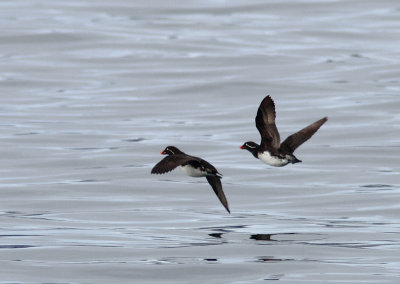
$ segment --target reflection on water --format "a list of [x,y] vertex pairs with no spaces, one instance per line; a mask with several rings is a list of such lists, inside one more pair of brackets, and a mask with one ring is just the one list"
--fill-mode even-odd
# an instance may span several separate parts
[[276,241],[272,239],[271,238],[272,234],[254,234],[250,236],[250,239],[258,240],[267,241]]
[[210,233],[209,236],[216,238],[222,238],[223,233]]
[[269,256],[262,256],[264,257],[260,257],[255,261],[263,263],[278,262],[283,261],[287,261],[290,259],[277,259],[273,257]]
[[32,248],[35,246],[25,245],[0,245],[0,249],[19,249],[28,248]]

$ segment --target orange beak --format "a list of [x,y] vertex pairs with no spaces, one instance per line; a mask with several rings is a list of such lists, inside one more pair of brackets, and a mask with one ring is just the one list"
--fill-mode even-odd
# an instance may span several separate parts
[[165,151],[161,151],[160,154],[165,155],[167,153]]
[[240,149],[246,149],[242,146],[240,146]]

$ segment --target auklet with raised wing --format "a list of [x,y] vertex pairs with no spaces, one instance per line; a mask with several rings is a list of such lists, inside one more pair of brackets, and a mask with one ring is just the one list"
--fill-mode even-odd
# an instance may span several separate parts
[[280,143],[280,136],[277,128],[275,122],[276,115],[275,110],[275,105],[273,99],[268,95],[263,100],[259,106],[255,120],[256,126],[261,136],[261,141],[260,145],[251,141],[245,142],[239,149],[245,149],[252,153],[254,157],[258,158],[265,163],[272,166],[281,167],[286,165],[289,163],[297,163],[302,161],[295,157],[293,153],[299,146],[312,137],[313,134],[329,119],[325,117],[313,123],[299,131],[291,135],[282,143]]

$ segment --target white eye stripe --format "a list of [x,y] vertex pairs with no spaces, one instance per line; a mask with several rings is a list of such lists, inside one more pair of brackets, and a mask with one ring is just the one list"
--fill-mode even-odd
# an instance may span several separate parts
[[245,145],[248,147],[253,149],[257,148],[255,146],[251,146],[248,144]]

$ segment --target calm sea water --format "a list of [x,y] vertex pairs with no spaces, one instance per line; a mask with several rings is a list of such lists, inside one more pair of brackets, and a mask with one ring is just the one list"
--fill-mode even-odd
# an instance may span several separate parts
[[[283,283],[400,283],[400,158],[400,3],[396,1],[293,1],[176,1],[172,4],[165,1],[17,1],[0,2],[0,130],[1,158],[0,181],[0,283],[250,283],[278,280]],[[260,140],[253,121],[258,105],[267,93],[274,98],[277,110],[277,124],[283,138],[322,117],[329,116],[329,120],[314,137],[295,152],[301,163],[280,168],[268,167],[238,147],[246,140]],[[178,170],[162,176],[152,176],[149,171],[162,157],[159,153],[166,145],[176,145],[186,152],[207,159],[224,175],[223,184],[232,212],[228,215],[205,180],[186,177]]]

